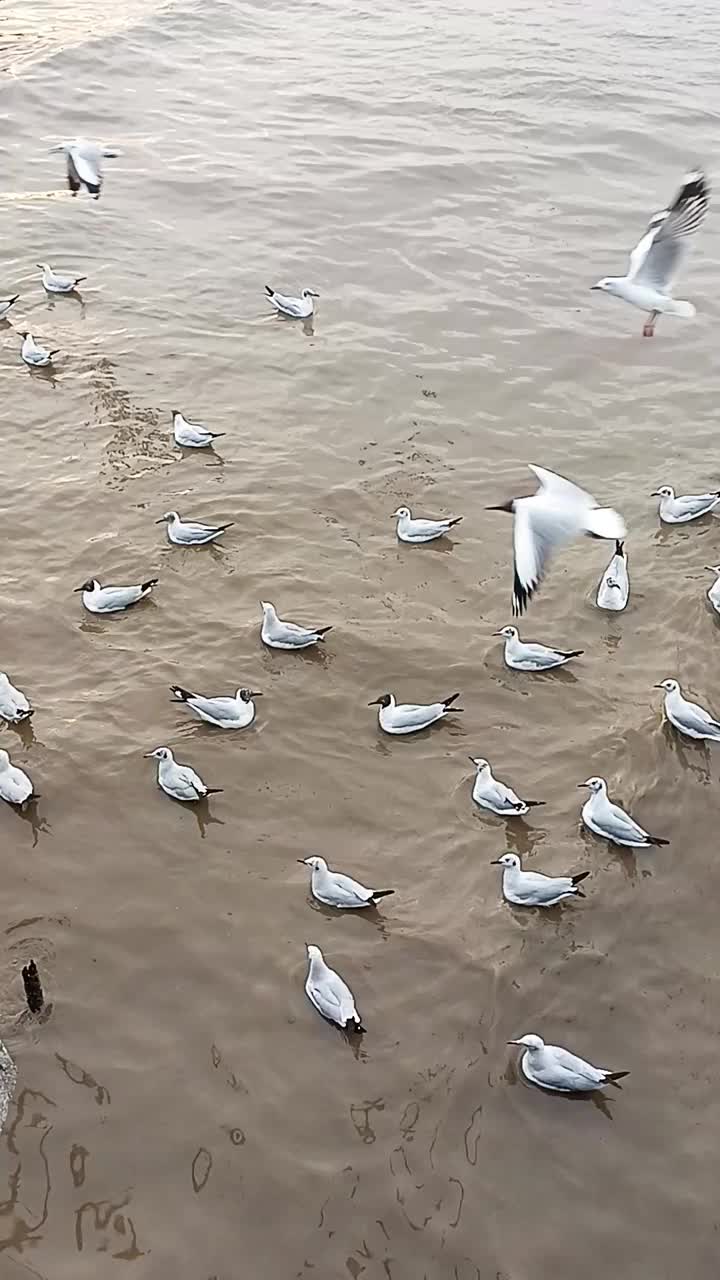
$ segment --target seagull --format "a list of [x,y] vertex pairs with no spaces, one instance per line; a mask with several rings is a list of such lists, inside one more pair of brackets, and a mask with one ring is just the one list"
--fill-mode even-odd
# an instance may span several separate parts
[[187,448],[201,448],[212,446],[214,440],[226,434],[225,432],[217,433],[213,432],[201,424],[187,420],[179,410],[172,410],[174,440],[178,445]]
[[14,303],[19,299],[20,295],[13,295],[12,297],[6,298],[0,298],[0,319],[4,319],[6,317]]
[[13,686],[5,672],[0,672],[0,718],[10,723],[19,723],[30,718],[35,713],[24,693]]
[[87,276],[82,276],[72,277],[59,275],[54,272],[49,264],[45,263],[36,264],[42,273],[42,283],[46,291],[53,293],[68,293],[73,292],[78,284],[87,279]]
[[378,721],[381,728],[388,734],[403,735],[423,730],[449,714],[461,713],[463,709],[452,705],[461,694],[457,692],[443,700],[432,704],[397,704],[393,694],[387,693],[369,703],[369,706],[379,705]]
[[516,627],[506,626],[494,634],[505,639],[504,656],[506,665],[512,669],[527,672],[543,672],[567,664],[570,660],[583,654],[583,650],[569,651],[562,651],[536,643],[523,642]]
[[513,905],[533,907],[550,907],[570,897],[585,897],[584,893],[577,885],[591,874],[588,870],[568,877],[553,877],[534,872],[523,871],[520,857],[516,853],[508,852],[490,864],[503,866],[502,889],[504,898]]
[[305,985],[306,994],[314,1006],[323,1017],[344,1029],[361,1034],[366,1032],[356,1008],[354,996],[342,978],[326,964],[321,949],[317,946],[306,944],[309,964]]
[[176,545],[183,546],[201,545],[213,542],[225,531],[232,526],[233,522],[229,522],[218,526],[205,524],[200,522],[186,521],[175,511],[167,512],[159,519],[154,522],[160,524],[167,522],[167,535],[170,542]]
[[684,735],[694,739],[705,739],[713,741],[720,741],[720,721],[698,704],[687,700],[683,697],[678,680],[667,678],[654,687],[665,690],[664,708],[665,716],[674,727]]
[[74,197],[82,185],[95,200],[99,199],[102,185],[102,161],[106,158],[117,158],[118,152],[81,138],[56,145],[50,149],[50,153],[64,152],[66,159],[68,185]]
[[201,778],[190,766],[178,764],[175,760],[172,750],[166,747],[159,747],[146,754],[144,758],[154,758],[158,760],[158,769],[157,780],[160,787],[167,795],[176,800],[186,802],[196,802],[210,795],[220,793],[222,789],[207,787]]
[[517,615],[524,612],[544,575],[547,563],[554,550],[581,534],[615,540],[624,538],[626,531],[622,518],[612,508],[600,507],[592,496],[564,477],[538,466],[528,464],[540,483],[540,487],[533,496],[515,498],[487,509],[508,511],[514,514],[513,544],[514,558],[513,613]]
[[660,498],[659,509],[660,518],[664,523],[673,524],[685,523],[704,516],[715,510],[720,502],[720,490],[700,495],[689,495],[676,497],[674,490],[671,486],[664,486],[650,494]]
[[414,519],[408,506],[401,506],[393,513],[397,520],[397,538],[406,543],[426,543],[446,535],[452,527],[460,523],[463,517],[447,518],[438,520]]
[[700,170],[685,175],[682,187],[669,207],[653,215],[639,242],[631,252],[627,274],[623,277],[605,277],[591,287],[605,291],[649,312],[643,331],[644,337],[653,337],[657,317],[661,312],[689,319],[696,314],[694,306],[686,301],[675,301],[671,295],[673,281],[687,246],[687,239],[701,224],[708,209],[710,190],[706,177]]
[[0,798],[10,804],[20,807],[35,796],[33,783],[25,772],[11,763],[9,753],[5,750],[0,750]]
[[208,723],[223,729],[241,729],[250,725],[255,718],[256,710],[253,699],[263,695],[258,692],[253,692],[245,688],[238,689],[235,696],[208,697],[200,694],[190,692],[180,686],[172,686],[171,691],[175,699],[184,703],[202,719]]
[[306,319],[312,316],[314,312],[314,299],[320,297],[318,293],[308,288],[303,289],[300,297],[282,295],[266,284],[267,301],[274,307],[276,311],[290,318],[301,319]]
[[566,1093],[585,1093],[595,1091],[609,1083],[615,1083],[628,1075],[629,1071],[613,1071],[596,1067],[559,1046],[547,1045],[539,1035],[527,1034],[507,1043],[521,1047],[525,1050],[520,1061],[521,1072],[530,1082],[548,1090]]
[[306,648],[321,642],[332,627],[328,626],[312,628],[305,628],[279,618],[273,605],[265,601],[260,601],[263,614],[261,630],[261,639],[267,646],[285,650],[294,650]]
[[628,570],[628,559],[623,540],[617,540],[615,553],[610,561],[598,586],[596,601],[599,608],[611,611],[622,611],[627,605],[630,589]]
[[716,566],[705,566],[705,568],[716,575],[716,580],[707,592],[707,596],[715,611],[720,615],[720,565]]
[[90,579],[73,591],[82,594],[83,605],[92,613],[103,614],[125,610],[151,594],[153,587],[158,584],[159,579],[151,579],[139,585],[127,586],[103,586],[96,579]]
[[585,826],[596,834],[609,841],[622,846],[633,847],[665,846],[671,843],[667,839],[650,835],[627,813],[620,807],[609,800],[606,781],[600,777],[592,777],[577,786],[590,789],[590,795],[582,809],[582,820]]
[[523,816],[528,813],[530,808],[544,805],[544,801],[523,800],[509,787],[494,778],[489,762],[485,759],[469,757],[477,771],[471,797],[478,805],[504,817]]
[[311,868],[311,892],[318,901],[338,909],[358,909],[376,906],[378,901],[384,897],[392,895],[395,891],[391,889],[379,890],[370,889],[348,876],[330,870],[325,859],[318,856],[304,858],[297,861]]
[[20,355],[23,361],[30,367],[44,367],[50,364],[54,356],[58,354],[60,349],[49,350],[37,344],[30,332],[24,331],[19,334],[23,339]]

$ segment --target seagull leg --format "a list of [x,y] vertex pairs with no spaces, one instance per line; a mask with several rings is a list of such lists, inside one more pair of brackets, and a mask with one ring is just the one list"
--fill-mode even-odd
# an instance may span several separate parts
[[659,314],[657,310],[651,310],[643,329],[643,337],[653,337],[654,335],[656,319]]

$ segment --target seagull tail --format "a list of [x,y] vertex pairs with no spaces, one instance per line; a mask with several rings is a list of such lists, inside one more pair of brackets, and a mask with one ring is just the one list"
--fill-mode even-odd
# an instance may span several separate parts
[[19,299],[20,295],[15,295],[7,300],[7,304],[8,308],[11,306]]
[[680,300],[670,300],[663,308],[663,312],[669,314],[682,318],[693,318],[696,314],[696,310],[693,304],[689,302]]
[[524,803],[528,808],[545,806],[546,802],[542,801],[530,800],[529,799],[524,801]]
[[617,539],[616,542],[616,555],[623,556],[624,554],[624,539]]
[[332,629],[332,625],[323,627],[315,628],[315,633],[321,641],[327,633]]
[[616,1084],[620,1079],[624,1078],[631,1073],[628,1071],[614,1071],[612,1072],[607,1072],[605,1078],[605,1082]]
[[174,697],[181,701],[186,702],[194,695],[180,686],[171,686],[171,692]]
[[372,899],[371,900],[374,905],[375,900],[394,894],[396,892],[391,889],[389,890],[379,890],[373,891]]
[[62,349],[55,349],[49,351],[49,357],[51,358],[58,354],[59,354]]
[[569,658],[574,658],[583,655],[584,651],[580,650],[575,651],[562,651],[564,657]]
[[143,592],[147,592],[151,590],[154,586],[158,584],[159,579],[151,579],[141,584],[141,589]]
[[598,507],[587,510],[586,519],[586,532],[592,536],[615,541],[623,539],[626,534],[625,524],[621,516],[610,507]]
[[346,1026],[346,1030],[353,1031],[358,1034],[366,1034],[366,1029],[363,1025],[359,1017],[356,1015]]
[[231,527],[233,527],[234,523],[235,522],[229,522],[227,523],[217,527],[222,531],[224,531]]
[[585,899],[587,895],[586,895],[581,888],[576,888],[573,896],[577,896]]
[[[460,697],[460,693],[456,692],[443,700],[443,704],[445,708],[449,708],[456,700],[456,699]],[[461,708],[453,708],[457,711],[461,710]]]
[[271,297],[274,295],[275,291],[273,288],[266,284],[265,288],[267,295]]
[[660,837],[648,836],[648,842],[650,845],[659,847],[662,846],[666,846],[670,844],[670,840]]
[[214,432],[216,433],[210,433],[213,440],[224,436],[227,434],[224,432],[219,432],[221,433]]
[[590,871],[584,871],[584,872],[576,874],[570,877],[573,885],[575,886],[585,879],[590,875]]
[[205,792],[205,796],[213,795],[214,794],[219,794],[223,792],[223,788],[207,788]]
[[76,285],[82,282],[87,280],[87,278],[88,277],[83,276],[75,278],[74,283]]
[[448,522],[449,527],[452,527],[458,524],[462,521],[463,517],[462,516],[450,519]]

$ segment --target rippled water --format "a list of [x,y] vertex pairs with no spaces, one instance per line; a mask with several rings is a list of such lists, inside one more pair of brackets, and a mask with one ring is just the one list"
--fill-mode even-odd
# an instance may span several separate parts
[[[3,6],[0,293],[21,292],[12,323],[63,349],[54,379],[28,373],[9,325],[0,334],[3,424],[1,662],[38,706],[32,728],[1,735],[43,794],[33,822],[3,811],[1,1032],[19,1072],[0,1152],[0,1273],[66,1280],[131,1275],[150,1279],[503,1280],[711,1277],[716,1273],[718,761],[662,731],[655,681],[675,673],[700,700],[720,708],[716,628],[705,607],[706,565],[720,560],[718,522],[661,532],[649,492],[665,481],[686,492],[718,485],[716,405],[720,232],[710,216],[679,292],[699,306],[695,323],[661,319],[655,341],[641,340],[642,314],[587,289],[598,276],[618,271],[650,212],[666,202],[688,162],[716,168],[718,8],[710,4],[470,3],[131,3],[105,12],[92,5]],[[532,681],[507,672],[492,632],[509,620],[509,520],[484,508],[524,486],[528,459],[568,472],[627,515],[633,595],[626,615],[598,614],[592,598],[610,549],[587,542],[562,555],[531,611],[525,635],[586,650],[572,671]],[[544,1095],[520,1084],[506,1040],[531,1029],[632,1075],[604,1106]],[[543,870],[591,869],[587,900],[539,918],[503,907],[492,859],[511,846]],[[643,824],[673,841],[669,848],[620,854],[578,833],[579,781],[599,771]],[[356,1053],[317,1018],[303,995],[305,941],[317,941],[354,988],[369,1033]],[[376,918],[337,917],[309,905],[301,856],[314,851],[368,882],[397,889]],[[265,692],[256,728],[228,740],[168,702],[174,681],[216,693],[246,683]],[[380,740],[368,701],[387,689],[420,701],[462,690],[464,714],[413,740]],[[100,203],[69,199],[49,145],[80,132],[121,148]],[[546,802],[526,826],[473,813],[467,755],[483,753],[517,788]],[[223,791],[204,818],[163,798],[142,753],[165,741]],[[71,589],[93,573],[106,581],[161,577],[154,599],[123,618],[84,616]],[[259,599],[300,621],[335,624],[322,655],[267,653],[259,643]],[[464,513],[453,547],[398,547],[390,515],[401,500],[426,513]],[[236,521],[219,550],[171,551],[154,519],[173,506],[194,516]],[[265,315],[264,283],[321,292],[314,334]],[[178,457],[168,433],[174,406],[226,433],[217,457]],[[54,1010],[40,1027],[22,1021],[21,963],[36,957]],[[82,299],[45,299],[34,264],[42,258],[90,277]]]

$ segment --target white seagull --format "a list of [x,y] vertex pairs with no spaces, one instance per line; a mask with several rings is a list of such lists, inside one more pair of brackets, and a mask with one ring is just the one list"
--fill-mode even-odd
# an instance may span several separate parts
[[413,518],[410,509],[406,506],[401,506],[393,513],[397,520],[397,535],[398,539],[407,543],[414,543],[418,544],[430,542],[446,535],[450,529],[461,522],[464,517],[449,518],[433,520]]
[[423,730],[450,714],[461,713],[463,709],[452,705],[461,694],[456,693],[441,701],[431,704],[397,704],[393,694],[387,693],[368,703],[369,706],[379,705],[378,721],[380,726],[386,733],[394,735],[404,735]]
[[686,174],[682,187],[669,207],[653,215],[645,232],[631,253],[627,274],[623,277],[605,277],[591,287],[605,291],[649,312],[642,336],[653,337],[657,317],[661,312],[689,319],[696,314],[694,306],[686,301],[676,301],[671,295],[673,281],[683,258],[689,236],[701,226],[708,208],[710,191],[706,176],[700,171]]
[[35,797],[33,783],[25,772],[11,763],[8,751],[0,749],[0,799],[15,806],[21,806],[31,799]]
[[349,876],[330,870],[325,859],[318,856],[312,856],[305,859],[298,859],[298,862],[311,868],[311,892],[318,901],[338,909],[359,909],[376,906],[379,900],[394,893],[393,889],[377,890],[366,887]]
[[210,525],[200,522],[185,520],[175,511],[165,512],[161,518],[155,521],[156,524],[167,523],[167,535],[170,542],[176,545],[183,546],[203,545],[214,541],[221,536],[223,532],[232,527],[233,521],[220,525]]
[[83,185],[94,199],[99,199],[102,183],[102,161],[106,158],[116,158],[119,152],[81,138],[52,146],[50,153],[62,152],[66,155],[67,177],[68,185],[73,195],[73,197]]
[[629,598],[630,588],[628,569],[628,558],[623,541],[619,540],[616,543],[616,550],[608,565],[598,586],[596,601],[598,607],[605,610],[614,611],[622,611],[626,606]]
[[306,628],[280,619],[273,605],[269,602],[260,601],[263,614],[261,630],[261,639],[267,646],[285,650],[303,649],[324,641],[324,637],[333,628],[329,626]]
[[154,758],[158,760],[157,782],[160,787],[167,795],[176,800],[186,802],[196,802],[210,795],[220,793],[222,789],[207,787],[201,777],[189,766],[178,764],[175,760],[172,750],[166,747],[159,747],[146,754],[144,758]]
[[314,312],[314,299],[320,297],[318,293],[308,288],[303,289],[299,297],[283,295],[266,285],[267,301],[274,307],[276,311],[290,318],[299,319],[306,319],[312,316]]
[[717,575],[715,581],[708,591],[707,596],[715,611],[720,615],[720,565],[714,566],[704,566],[707,570]]
[[172,410],[174,440],[178,445],[187,448],[203,448],[212,446],[214,440],[223,436],[225,432],[213,432],[201,424],[187,420],[179,410]]
[[609,800],[606,780],[600,777],[592,777],[577,786],[589,789],[591,794],[582,807],[582,821],[592,832],[611,842],[628,847],[666,846],[670,843],[667,839],[650,835],[623,809]]
[[30,367],[44,367],[50,364],[54,356],[58,354],[60,349],[49,350],[36,343],[32,334],[28,331],[24,331],[19,334],[23,339],[20,355],[23,361]]
[[613,509],[599,506],[591,495],[563,477],[538,466],[528,464],[540,483],[540,488],[531,497],[521,497],[487,508],[511,512],[514,516],[513,540],[514,558],[513,613],[522,615],[545,573],[548,560],[555,550],[581,534],[615,540],[624,538],[626,531],[623,520]]
[[694,739],[704,739],[712,741],[720,741],[720,721],[698,704],[684,698],[677,680],[668,677],[655,687],[665,690],[664,713],[669,722],[684,735]]
[[172,686],[171,691],[175,699],[184,703],[203,720],[217,727],[225,729],[243,729],[253,722],[256,712],[254,700],[262,694],[245,688],[238,689],[234,697],[226,696],[210,697],[190,692],[180,686]]
[[660,497],[659,508],[660,519],[665,523],[672,524],[685,523],[700,518],[715,510],[720,503],[720,491],[711,492],[699,495],[688,495],[676,497],[674,490],[671,486],[663,486],[649,496]]
[[19,723],[31,717],[34,712],[25,694],[12,685],[6,672],[0,672],[0,718],[10,723]]
[[125,586],[102,586],[98,580],[90,579],[73,591],[81,594],[84,607],[94,614],[103,614],[125,610],[151,594],[153,587],[158,584],[159,579],[151,579],[139,585]]
[[559,1046],[547,1045],[539,1035],[527,1034],[508,1043],[525,1049],[520,1061],[521,1072],[530,1082],[548,1090],[566,1093],[585,1093],[595,1091],[610,1083],[615,1083],[628,1075],[629,1071],[614,1071],[597,1067]]
[[528,813],[530,808],[542,806],[546,802],[531,800],[522,800],[511,787],[494,778],[489,762],[485,759],[469,757],[477,772],[472,791],[472,798],[474,802],[500,816],[506,817],[523,816]]
[[79,283],[87,279],[87,276],[65,276],[55,273],[48,263],[37,263],[38,268],[42,271],[42,283],[46,291],[53,293],[69,293],[74,291]]
[[365,1033],[355,1002],[353,994],[340,975],[328,966],[319,947],[307,943],[307,951],[309,964],[305,985],[305,991],[312,1004],[323,1017],[344,1029],[361,1034]]
[[509,852],[494,861],[490,864],[503,866],[502,881],[503,898],[514,905],[532,907],[550,907],[570,897],[585,897],[584,892],[577,886],[591,873],[587,871],[566,877],[553,877],[540,873],[523,871],[519,855]]
[[20,295],[14,295],[7,298],[0,298],[0,319],[5,319],[15,302],[19,299]]
[[505,639],[504,658],[507,667],[524,672],[542,672],[567,664],[570,660],[583,654],[583,650],[563,651],[540,644],[521,641],[517,627],[507,625],[494,634]]

